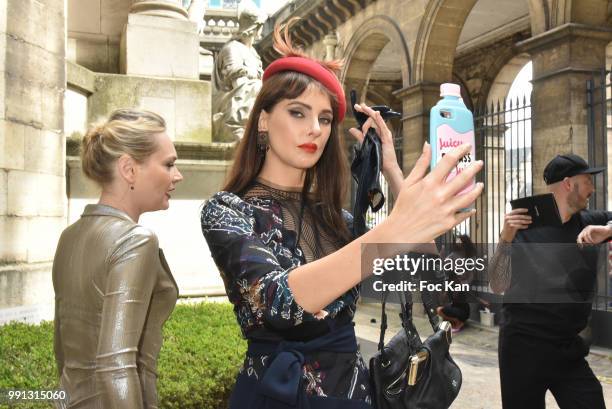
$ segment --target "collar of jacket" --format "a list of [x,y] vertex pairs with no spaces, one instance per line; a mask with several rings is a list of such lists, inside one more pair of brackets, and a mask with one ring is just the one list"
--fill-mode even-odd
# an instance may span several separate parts
[[109,216],[116,217],[135,223],[129,216],[128,214],[120,210],[110,206],[99,204],[88,204],[85,208],[81,216],[81,217],[92,216]]

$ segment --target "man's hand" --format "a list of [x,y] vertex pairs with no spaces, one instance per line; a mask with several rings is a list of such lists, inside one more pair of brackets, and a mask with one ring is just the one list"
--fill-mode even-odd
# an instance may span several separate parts
[[527,213],[529,209],[522,208],[518,208],[511,211],[504,216],[504,225],[500,235],[500,238],[504,241],[508,242],[512,242],[518,230],[522,230],[528,228],[532,221],[531,217]]
[[608,225],[589,225],[584,228],[579,234],[577,239],[577,243],[582,244],[597,244],[602,242],[612,236],[612,226]]

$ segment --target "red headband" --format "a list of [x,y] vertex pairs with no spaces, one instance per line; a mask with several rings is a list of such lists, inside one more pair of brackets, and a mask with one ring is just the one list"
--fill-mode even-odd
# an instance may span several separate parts
[[342,122],[345,116],[346,106],[345,95],[342,87],[337,77],[329,70],[316,61],[302,57],[291,56],[277,59],[270,64],[265,70],[263,74],[263,82],[278,72],[287,71],[295,71],[309,76],[321,83],[329,91],[336,96],[338,103],[338,123]]

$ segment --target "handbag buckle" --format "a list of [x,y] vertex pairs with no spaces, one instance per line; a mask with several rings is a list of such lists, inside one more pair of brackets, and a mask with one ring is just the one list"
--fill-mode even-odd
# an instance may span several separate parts
[[410,357],[410,361],[408,377],[408,386],[415,386],[419,378],[419,368],[422,367],[429,357],[429,353],[427,350],[423,350]]
[[438,329],[444,331],[447,343],[450,346],[452,342],[452,325],[447,321],[443,321],[438,325]]

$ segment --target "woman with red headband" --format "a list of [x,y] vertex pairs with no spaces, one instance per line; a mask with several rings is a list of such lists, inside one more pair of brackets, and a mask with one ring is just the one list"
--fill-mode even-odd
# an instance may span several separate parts
[[431,154],[427,143],[411,174],[404,180],[394,154],[391,134],[380,115],[363,104],[355,108],[371,116],[361,130],[354,129],[350,132],[360,140],[369,126],[375,124],[381,137],[384,157],[383,170],[396,198],[394,209],[384,222],[357,239],[350,236],[352,216],[342,209],[349,179],[348,166],[338,128],[345,115],[345,95],[334,71],[340,68],[339,62],[319,62],[292,48],[287,24],[283,36],[279,27],[274,30],[275,47],[283,56],[270,64],[264,72],[262,88],[256,99],[224,190],[214,195],[202,210],[201,220],[203,232],[223,279],[244,337],[249,341],[247,354],[231,398],[230,408],[372,408],[372,401],[367,368],[358,350],[352,322],[359,293],[357,285],[366,277],[361,274],[360,261],[391,254],[373,254],[376,246],[368,246],[365,255],[360,252],[363,243],[397,243],[398,250],[408,250],[410,246],[402,243],[425,243],[469,217],[474,212],[456,213],[471,204],[483,189],[480,185],[468,194],[454,197],[482,166],[479,161],[448,183],[444,183],[446,175],[469,148],[464,146],[445,156],[436,169],[426,176]]

